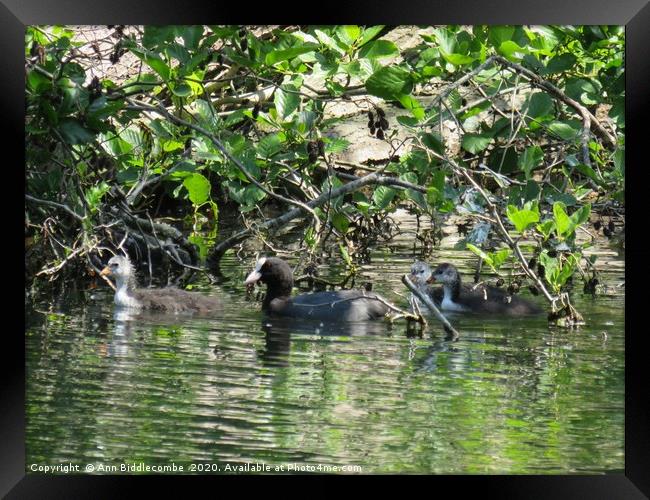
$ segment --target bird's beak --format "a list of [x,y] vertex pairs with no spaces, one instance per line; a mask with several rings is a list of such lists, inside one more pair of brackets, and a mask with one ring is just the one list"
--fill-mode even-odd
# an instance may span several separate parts
[[107,265],[100,273],[101,276],[109,276],[112,274],[110,269]]
[[436,280],[434,276],[432,275],[427,281],[427,283],[432,283],[436,282]]
[[253,270],[248,276],[243,284],[248,285],[253,284],[257,282],[262,276],[259,270]]

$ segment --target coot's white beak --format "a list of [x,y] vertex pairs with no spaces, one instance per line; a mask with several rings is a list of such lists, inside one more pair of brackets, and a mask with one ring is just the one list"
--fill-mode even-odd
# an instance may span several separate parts
[[251,272],[246,279],[244,283],[246,285],[252,284],[257,282],[262,276],[261,272],[260,271],[256,269]]

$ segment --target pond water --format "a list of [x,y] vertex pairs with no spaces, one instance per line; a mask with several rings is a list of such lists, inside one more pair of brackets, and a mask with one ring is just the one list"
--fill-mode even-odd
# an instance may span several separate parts
[[[26,465],[78,464],[81,472],[175,472],[161,469],[147,471],[144,466],[173,466],[181,473],[280,471],[355,473],[477,473],[536,474],[621,472],[624,468],[624,286],[624,256],[602,242],[600,265],[608,294],[592,298],[577,285],[572,299],[588,323],[576,331],[549,327],[545,318],[510,319],[450,316],[461,337],[448,341],[434,318],[423,335],[407,335],[404,323],[371,322],[335,326],[264,318],[259,303],[247,295],[242,283],[255,260],[252,254],[243,262],[228,252],[222,262],[223,276],[217,285],[206,287],[224,300],[224,313],[212,318],[130,315],[114,311],[111,290],[102,285],[56,303],[42,299],[26,307]],[[406,290],[399,280],[419,254],[413,243],[413,220],[406,220],[402,236],[373,250],[370,263],[362,266],[362,279],[391,301],[406,307]],[[431,263],[446,261],[457,264],[466,279],[471,279],[475,260],[468,251],[452,251],[455,236],[449,236],[428,259]],[[340,260],[321,265],[321,276],[335,279],[345,272]]]

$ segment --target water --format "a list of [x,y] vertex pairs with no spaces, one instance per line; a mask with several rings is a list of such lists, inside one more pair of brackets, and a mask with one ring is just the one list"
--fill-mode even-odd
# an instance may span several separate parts
[[[174,464],[178,473],[278,471],[357,473],[600,473],[624,470],[624,295],[624,259],[603,242],[601,261],[608,261],[603,277],[610,293],[593,299],[576,290],[572,299],[589,324],[575,331],[549,327],[545,318],[512,319],[457,316],[450,318],[462,336],[456,341],[447,340],[433,317],[424,335],[407,335],[404,323],[369,322],[338,326],[263,318],[259,303],[246,296],[242,283],[255,258],[242,263],[232,254],[224,256],[220,285],[209,287],[225,301],[224,312],[215,318],[115,314],[111,291],[102,285],[57,304],[39,301],[27,313],[26,343],[27,351],[27,465],[79,464],[81,472],[174,472],[142,468]],[[373,281],[373,290],[403,306],[407,301],[395,293],[408,294],[399,280],[414,259],[412,236],[405,235],[373,251],[371,264],[363,266],[363,280]],[[468,278],[474,261],[468,253],[451,250],[453,235],[443,241],[443,250],[435,250],[429,262],[453,261]],[[339,261],[320,268],[324,275],[336,280],[344,269]]]

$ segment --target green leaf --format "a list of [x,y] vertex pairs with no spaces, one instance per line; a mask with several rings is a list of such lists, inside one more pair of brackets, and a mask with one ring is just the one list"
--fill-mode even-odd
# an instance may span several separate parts
[[503,265],[509,257],[512,251],[508,248],[504,248],[492,253],[492,260],[494,269],[497,270]]
[[521,47],[513,41],[504,41],[498,48],[498,52],[509,60],[516,62],[519,62],[529,51],[525,48]]
[[574,66],[577,60],[573,54],[569,53],[565,53],[558,56],[553,57],[549,62],[546,67],[545,74],[560,73],[565,72]]
[[146,63],[148,65],[166,81],[170,79],[171,73],[171,69],[158,55],[148,51],[142,51],[138,49],[131,48],[131,52]]
[[532,170],[541,164],[544,156],[543,150],[538,146],[532,146],[527,148],[524,152],[519,158],[518,162],[518,166],[525,172],[526,179],[530,179]]
[[355,25],[341,25],[337,27],[337,33],[340,39],[349,46],[353,44],[361,35],[361,30],[359,26]]
[[339,248],[342,256],[348,266],[352,266],[353,264],[348,251],[347,250],[342,244],[339,244]]
[[273,65],[279,62],[292,59],[298,56],[306,53],[313,52],[318,46],[314,44],[305,44],[301,46],[293,47],[288,49],[276,50],[267,54],[265,58],[266,65]]
[[260,140],[257,146],[257,151],[259,155],[265,158],[269,158],[281,151],[284,147],[285,136],[284,133],[274,133],[266,136]]
[[40,93],[52,87],[52,82],[50,79],[34,70],[33,70],[28,73],[27,78],[27,83],[29,88],[35,92]]
[[490,26],[488,29],[488,39],[491,44],[496,48],[502,45],[504,42],[512,40],[515,33],[515,26]]
[[588,221],[590,216],[591,210],[591,204],[586,204],[571,215],[571,220],[573,229]]
[[84,144],[90,142],[95,138],[95,134],[83,126],[77,119],[68,118],[60,121],[58,127],[59,132],[65,141],[70,144]]
[[372,197],[375,207],[380,210],[384,210],[391,202],[395,196],[397,192],[395,189],[385,186],[378,186],[374,192]]
[[567,123],[558,121],[554,121],[548,125],[549,131],[558,136],[562,139],[568,141],[572,141],[577,137],[578,131]]
[[377,40],[364,45],[359,52],[359,58],[377,59],[399,55],[399,49],[393,42],[385,40]]
[[469,64],[476,60],[471,56],[462,54],[441,52],[442,57],[451,64],[455,66],[460,66]]
[[546,281],[552,286],[554,292],[558,292],[560,288],[557,279],[559,272],[559,264],[557,258],[548,256],[546,249],[539,255],[539,260],[540,264],[544,267],[544,273]]
[[317,29],[313,31],[320,43],[324,45],[330,49],[340,54],[341,55],[345,55],[345,50],[343,50],[335,40],[322,30]]
[[568,232],[571,225],[571,220],[567,214],[565,210],[564,204],[560,202],[553,203],[553,211],[556,229],[558,236],[561,237]]
[[601,186],[605,187],[606,185],[593,168],[587,165],[583,164],[576,164],[574,168],[582,174],[591,179]]
[[275,106],[279,116],[283,119],[285,119],[300,106],[300,95],[296,93],[297,89],[293,84],[286,84],[276,90],[274,98]]
[[433,133],[424,133],[421,137],[423,144],[440,155],[444,155],[444,145],[438,135]]
[[409,95],[404,95],[399,98],[399,102],[403,105],[405,109],[409,110],[418,121],[420,121],[424,118],[425,114],[425,110],[417,100],[413,97]]
[[466,133],[462,138],[461,144],[463,149],[469,152],[474,154],[480,152],[488,147],[492,140],[492,136],[487,134],[478,134]]
[[413,81],[409,71],[397,66],[388,66],[378,70],[367,79],[365,84],[369,93],[387,100],[397,100],[401,97],[411,93],[413,86]]
[[572,78],[566,81],[565,92],[567,95],[575,100],[580,102],[585,105],[590,106],[598,104],[602,99],[598,86],[592,81],[579,78]]
[[371,41],[373,39],[384,29],[384,25],[378,25],[364,29],[359,45],[360,47]]
[[180,36],[183,38],[185,48],[190,49],[196,49],[204,31],[204,27],[199,25],[193,26],[185,26],[178,28]]
[[334,227],[341,233],[346,234],[348,230],[350,222],[346,216],[340,212],[336,212],[331,215],[331,221]]
[[544,92],[535,92],[528,98],[527,107],[527,116],[534,118],[539,118],[545,116],[551,115],[553,108],[553,102],[550,96]]
[[492,265],[492,260],[490,256],[485,252],[471,243],[466,243],[466,247],[475,254],[485,261],[488,265]]
[[195,206],[200,206],[208,200],[210,195],[211,185],[208,179],[201,174],[197,173],[194,173],[184,178],[183,184],[188,191],[190,200]]
[[547,219],[542,223],[537,225],[536,227],[539,232],[544,236],[544,240],[547,240],[555,228],[555,222],[551,219]]
[[531,225],[539,221],[539,210],[523,209],[518,209],[513,205],[508,205],[506,212],[507,217],[514,226],[517,231],[521,233],[527,229]]
[[190,85],[186,82],[170,82],[169,87],[173,94],[179,97],[185,98],[192,95],[192,89]]

